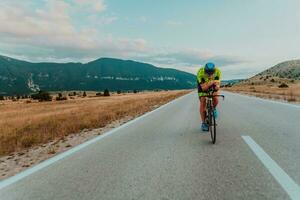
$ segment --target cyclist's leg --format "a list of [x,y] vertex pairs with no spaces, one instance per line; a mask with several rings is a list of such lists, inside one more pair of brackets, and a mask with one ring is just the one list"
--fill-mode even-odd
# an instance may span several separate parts
[[[214,108],[216,108],[219,102],[219,101],[218,97],[213,97],[213,104]],[[215,92],[214,95],[218,95],[218,92]]]
[[[219,102],[219,101],[218,97],[213,97],[213,101],[214,111],[213,109],[214,116],[217,120],[218,117],[218,112],[216,108]],[[218,92],[215,92],[214,95],[218,95]]]
[[203,123],[205,122],[206,114],[206,97],[201,97],[201,95],[199,95],[200,105],[200,114],[202,122]]

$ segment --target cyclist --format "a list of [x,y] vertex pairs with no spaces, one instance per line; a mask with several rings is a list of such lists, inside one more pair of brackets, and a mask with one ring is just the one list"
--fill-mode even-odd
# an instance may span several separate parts
[[[204,96],[208,94],[206,92],[210,89],[214,89],[216,94],[220,87],[221,77],[221,72],[219,68],[214,65],[216,64],[208,62],[210,63],[206,63],[204,67],[201,67],[198,71],[197,75],[198,93],[199,98],[200,102],[200,114],[202,122],[201,127],[202,131],[208,131],[209,129],[208,125],[206,122],[206,98],[202,96]],[[219,98],[215,97],[213,99],[213,103],[214,109],[213,113],[216,119],[218,117],[218,113],[216,109],[216,108],[218,104],[218,99]]]

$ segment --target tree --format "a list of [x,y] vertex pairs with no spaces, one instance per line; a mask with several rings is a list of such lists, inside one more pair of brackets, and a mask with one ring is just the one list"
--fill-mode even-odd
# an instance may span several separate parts
[[109,90],[107,89],[105,89],[104,92],[104,96],[110,96]]
[[72,96],[76,96],[78,94],[76,92],[72,92],[67,95],[71,97]]
[[52,97],[48,92],[44,91],[39,91],[38,93],[34,94],[31,95],[31,98],[35,100],[44,101],[52,101]]
[[13,95],[11,100],[13,101],[17,101],[18,99],[14,96]]
[[67,99],[67,97],[63,97],[62,93],[58,93],[58,97],[56,97],[56,101],[68,100]]
[[288,88],[289,87],[286,83],[282,83],[277,87],[282,88]]

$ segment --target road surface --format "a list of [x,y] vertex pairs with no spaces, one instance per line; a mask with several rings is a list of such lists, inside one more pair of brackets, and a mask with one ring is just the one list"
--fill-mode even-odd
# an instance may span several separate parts
[[[300,107],[253,98],[224,92],[226,99],[220,102],[220,115],[216,145],[211,145],[210,135],[201,133],[200,128],[197,97],[196,93],[191,93],[144,117],[135,121],[92,143],[79,150],[61,158],[49,165],[42,166],[28,173],[21,178],[15,177],[0,183],[0,200],[46,200],[61,199],[78,200],[86,199],[90,200],[109,199],[207,199],[257,199],[298,199],[300,179]],[[254,152],[258,147],[264,153]]]

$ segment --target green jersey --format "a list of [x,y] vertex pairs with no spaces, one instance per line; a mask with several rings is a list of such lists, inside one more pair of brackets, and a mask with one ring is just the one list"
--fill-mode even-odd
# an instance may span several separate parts
[[205,71],[204,67],[203,67],[199,69],[197,75],[198,91],[198,95],[200,96],[204,96],[208,94],[203,91],[202,92],[201,84],[206,83],[208,83],[210,81],[221,81],[221,75],[222,77],[221,70],[218,68],[217,67],[214,73],[211,77],[207,76],[209,75],[205,73]]
[[218,68],[217,67],[213,75],[210,78],[205,72],[205,71],[204,67],[203,67],[199,69],[197,75],[197,79],[198,83],[202,84],[204,83],[208,83],[210,81],[217,80],[221,81],[221,70]]

